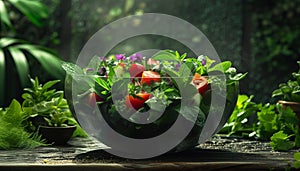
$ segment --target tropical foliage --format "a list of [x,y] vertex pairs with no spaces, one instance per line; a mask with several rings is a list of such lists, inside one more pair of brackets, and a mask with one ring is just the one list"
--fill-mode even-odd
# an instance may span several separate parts
[[36,45],[30,43],[17,37],[16,30],[13,23],[15,22],[11,16],[12,11],[16,10],[15,13],[22,14],[33,24],[37,27],[43,27],[43,20],[47,18],[49,14],[48,14],[46,6],[37,0],[28,1],[18,0],[0,0],[0,12],[1,16],[0,21],[1,26],[0,49],[0,106],[6,106],[10,99],[20,97],[20,90],[29,85],[28,74],[36,75],[32,69],[35,64],[42,66],[45,71],[54,77],[60,79],[64,79],[64,72],[60,66],[61,60],[49,49]]

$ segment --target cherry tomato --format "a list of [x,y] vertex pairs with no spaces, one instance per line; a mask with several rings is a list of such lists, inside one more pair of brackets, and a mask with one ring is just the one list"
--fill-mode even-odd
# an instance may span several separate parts
[[88,99],[87,100],[90,107],[94,108],[96,104],[96,102],[100,102],[105,100],[104,99],[100,97],[100,96],[93,92],[88,95]]
[[139,96],[137,97],[132,96],[134,95],[130,95],[126,96],[125,101],[125,105],[129,108],[133,108],[137,110],[144,106],[145,101],[149,99],[151,95],[152,94],[146,93],[138,93],[134,96]]
[[203,95],[208,88],[208,80],[204,77],[197,73],[195,73],[195,74],[192,81],[193,84],[197,89],[200,94]]
[[144,83],[148,85],[151,85],[152,82],[159,82],[160,80],[160,74],[158,72],[150,71],[145,71],[142,73],[142,77],[141,82],[143,85]]
[[143,65],[136,63],[134,63],[130,66],[129,70],[131,78],[132,77],[142,77],[142,73],[145,71],[145,67]]

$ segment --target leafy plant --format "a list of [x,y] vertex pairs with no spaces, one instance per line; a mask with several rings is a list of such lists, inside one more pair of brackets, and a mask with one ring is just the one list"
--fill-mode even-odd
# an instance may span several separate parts
[[257,115],[258,121],[256,126],[254,132],[256,136],[257,137],[262,140],[269,140],[271,136],[279,130],[279,124],[283,124],[284,123],[279,123],[279,119],[280,115],[275,111],[275,105],[267,104],[264,105],[260,104],[258,105],[259,111],[258,109]]
[[273,150],[278,150],[285,151],[295,147],[300,147],[299,130],[298,125],[299,121],[296,115],[290,107],[283,109],[283,106],[279,104],[274,104],[272,105],[268,104],[263,106],[257,114],[258,116],[258,122],[255,128],[255,134],[257,138],[264,140],[271,140],[270,144]]
[[[251,101],[253,98],[253,96],[240,95],[238,99],[239,99],[234,111],[228,122],[226,123],[224,127],[219,133],[225,133],[229,135],[234,135],[241,136],[249,138],[255,138],[260,140],[269,141],[271,146],[273,150],[288,150],[294,147],[300,147],[300,137],[298,125],[299,120],[296,115],[290,107],[284,109],[282,105],[278,104],[257,104]],[[256,118],[250,124],[249,122],[249,118]]]
[[[70,125],[77,125],[77,134],[80,135],[79,133],[83,133],[83,132],[78,124],[74,119],[71,114],[66,99],[63,97],[65,92],[61,91],[57,91],[50,88],[59,82],[59,80],[47,81],[44,85],[40,84],[37,77],[34,79],[30,79],[32,84],[32,88],[24,88],[25,93],[23,93],[22,97],[24,100],[22,106],[25,114],[31,121],[35,118],[44,118],[39,124],[50,126],[59,127]],[[37,129],[31,123],[32,129]],[[81,134],[84,138],[87,134]]]
[[289,80],[288,82],[280,84],[278,89],[274,90],[272,94],[272,97],[276,97],[278,96],[282,97],[282,100],[296,102],[300,102],[300,61],[296,62],[299,64],[299,68],[298,72],[292,72],[293,80]]
[[[49,119],[45,117],[44,118],[50,127],[51,126],[58,127],[69,126],[66,124],[69,118],[69,116],[68,118],[66,114],[66,116],[63,116],[65,115],[58,112],[54,112],[49,114],[50,118],[51,119]],[[62,116],[60,115],[64,115]]]
[[290,140],[289,142],[289,138],[293,135],[288,135],[284,133],[282,132],[284,131],[280,131],[272,135],[270,144],[273,150],[282,151],[286,151],[294,147],[293,143]]
[[219,133],[223,134],[232,135],[240,135],[243,137],[249,137],[249,134],[253,132],[253,125],[254,123],[250,121],[250,117],[254,116],[259,110],[259,106],[254,102],[252,101],[254,97],[253,95],[249,97],[246,95],[239,95],[238,98],[235,108],[229,119],[222,129]]
[[30,79],[32,86],[31,88],[24,88],[25,93],[22,94],[22,98],[24,99],[22,106],[25,107],[31,107],[45,101],[49,101],[53,99],[53,98],[60,97],[62,94],[63,96],[63,91],[57,91],[54,89],[49,90],[50,88],[59,82],[60,82],[60,80],[56,80],[50,81],[46,83],[43,85],[39,83],[38,77],[37,77],[34,79],[30,78]]
[[22,113],[23,113],[21,106],[18,101],[14,100],[12,100],[12,101],[8,108],[4,109],[0,109],[0,149],[5,149],[26,148],[33,148],[46,145],[41,139],[42,138],[36,134],[38,133],[29,133],[25,130],[25,126],[22,121],[26,120],[26,119]]
[[[30,22],[39,27],[43,26],[43,20],[48,17],[47,7],[37,0],[28,1],[18,0],[8,0],[6,1],[0,0],[0,14],[1,34],[12,35],[8,37],[1,37],[0,40],[0,106],[5,106],[7,102],[4,99],[8,100],[12,98],[18,96],[15,94],[21,93],[16,90],[26,87],[29,83],[28,76],[31,71],[30,63],[36,62],[37,61],[43,68],[48,73],[53,77],[59,79],[64,79],[65,74],[61,67],[61,60],[50,50],[44,47],[32,44],[24,40],[14,37],[15,30],[10,17],[11,15],[8,14],[8,10],[18,9],[21,14],[25,15]],[[14,79],[7,79],[10,77],[17,77]]]
[[300,152],[296,152],[295,154],[294,152],[294,156],[295,162],[293,164],[294,168],[299,169],[300,167]]
[[[68,106],[68,105],[65,99],[63,99],[63,94],[59,97],[50,99],[49,101],[43,101],[34,105],[28,108],[30,109],[28,110],[24,110],[29,113],[30,113],[30,117],[33,118],[39,116],[43,117],[46,122],[45,124],[49,126],[53,126],[58,127],[65,126],[69,125],[68,120],[71,116]],[[25,109],[28,109],[26,106]]]

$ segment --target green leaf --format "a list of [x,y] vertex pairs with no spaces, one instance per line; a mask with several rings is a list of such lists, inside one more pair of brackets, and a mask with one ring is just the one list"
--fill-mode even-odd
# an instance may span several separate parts
[[282,85],[284,86],[280,86],[282,87],[280,88],[283,93],[284,94],[288,94],[292,92],[292,91],[291,87],[290,87],[286,85]]
[[204,65],[208,68],[210,68],[212,64],[216,62],[216,61],[211,59],[207,56],[205,56],[206,60],[206,65]]
[[280,131],[276,133],[271,137],[271,141],[270,144],[273,150],[282,151],[286,151],[294,147],[293,143],[289,141],[289,139],[287,138],[291,137],[286,134],[282,132],[284,131]]
[[296,90],[294,90],[293,89],[292,94],[300,94],[300,89]]
[[27,99],[32,99],[32,95],[28,93],[23,93],[22,96],[22,98],[26,100]]
[[64,79],[65,75],[65,73],[61,65],[62,63],[62,61],[56,56],[52,53],[50,52],[46,49],[39,46],[32,45],[28,44],[24,44],[20,45],[17,45],[18,48],[26,50],[33,55],[33,57],[37,59],[45,70],[51,75],[56,78],[59,79]]
[[13,99],[11,103],[7,109],[5,116],[3,119],[8,122],[10,123],[19,124],[21,123],[23,119],[21,113],[22,111],[21,106],[19,102],[17,100]]
[[232,64],[230,61],[224,61],[224,62],[216,64],[216,65],[208,69],[208,72],[216,71],[220,71],[224,73],[224,72],[230,68]]
[[97,68],[98,68],[101,62],[99,59],[99,56],[94,56],[90,61],[86,68],[91,68],[96,72],[97,72]]
[[300,152],[296,152],[295,154],[294,152],[294,159],[298,161],[300,161]]
[[178,58],[180,58],[180,55],[178,51],[175,51],[175,56]]
[[181,106],[181,108],[178,112],[186,119],[189,121],[193,122],[196,121],[195,124],[198,126],[202,127],[205,121],[205,115],[202,111],[198,106]]
[[88,135],[78,124],[75,119],[71,118],[70,117],[69,120],[70,122],[70,119],[73,119],[75,123],[71,125],[76,125],[76,129],[73,134],[72,137],[78,137],[87,138],[88,136]]
[[106,90],[110,91],[110,87],[106,81],[101,78],[96,78],[94,79],[96,83]]
[[153,55],[152,57],[154,60],[165,61],[179,61],[179,60],[176,56],[176,55],[167,50],[163,50],[165,51],[160,51]]
[[0,47],[3,49],[15,43],[25,43],[25,41],[18,39],[11,38],[7,37],[4,37],[0,39]]
[[48,13],[47,7],[37,0],[31,0],[27,1],[23,0],[8,0],[8,1],[25,15],[28,19],[30,21],[37,26],[40,27],[44,24],[42,24],[43,19],[47,18],[49,14]]
[[187,54],[188,53],[185,53],[180,56],[180,60],[182,61],[186,58]]
[[68,74],[72,76],[72,77],[76,77],[78,75],[83,75],[84,73],[82,69],[83,68],[81,68],[75,64],[71,63],[64,62],[62,63],[62,67],[67,73]]
[[113,68],[111,67],[113,66],[109,66],[109,71],[111,72],[108,73],[108,77],[107,82],[108,80],[109,85],[112,85],[115,77],[115,72]]
[[259,112],[257,112],[257,115],[259,122],[257,130],[259,138],[263,139],[264,140],[268,140],[274,133],[278,131],[280,125],[278,125],[279,119],[278,120],[278,115],[275,110],[275,105],[265,104],[267,105],[260,105],[259,108]]
[[273,91],[272,96],[273,97],[279,96],[283,95],[282,91],[280,90],[282,89],[277,89]]
[[15,47],[10,47],[9,50],[16,66],[17,71],[19,76],[20,82],[21,80],[21,84],[24,88],[28,83],[29,68],[27,60],[24,53],[19,49]]
[[284,140],[289,138],[290,137],[286,134],[282,132],[284,131],[280,131],[278,132],[272,135],[274,136],[271,137],[271,141],[273,138],[274,140],[279,139],[283,139]]
[[54,81],[49,81],[43,85],[42,89],[45,90],[49,89],[51,87],[57,83],[61,81],[59,80],[52,80]]
[[4,104],[4,100],[5,86],[5,58],[4,53],[0,48],[0,104]]
[[40,86],[39,82],[38,77],[35,77],[35,79],[31,79],[31,80],[33,87],[34,90],[38,90]]
[[232,77],[233,76],[228,77],[231,79],[229,80],[238,81],[244,79],[246,77],[247,73],[241,74],[243,73],[238,73],[240,74],[236,74],[236,75]]
[[193,77],[192,74],[191,70],[190,69],[186,64],[182,64],[180,67],[179,71],[178,72],[180,77],[182,77],[184,82],[189,83],[191,82]]
[[[163,100],[162,102],[161,100],[154,97],[152,98],[151,98],[145,102],[152,110],[157,111],[161,111],[166,108],[164,107],[167,105],[163,104]],[[151,114],[150,112],[150,116],[151,118]]]
[[[130,79],[129,78],[126,78],[122,79],[115,81],[113,85],[112,86],[111,91],[112,91],[112,95],[119,95],[124,97],[127,93],[128,95],[128,84],[130,81]],[[117,93],[113,93],[114,92],[119,92]]]
[[242,108],[243,107],[243,103],[247,101],[249,98],[247,95],[239,95],[238,98],[237,102],[237,106],[238,108]]
[[293,167],[297,169],[299,169],[300,167],[300,161],[297,161],[293,163]]
[[194,64],[194,62],[186,60],[184,63],[189,69],[189,72],[195,73],[196,72],[196,68]]
[[1,22],[2,22],[7,25],[10,29],[10,30],[14,31],[13,25],[12,24],[9,18],[4,2],[1,0],[0,1],[0,18]]

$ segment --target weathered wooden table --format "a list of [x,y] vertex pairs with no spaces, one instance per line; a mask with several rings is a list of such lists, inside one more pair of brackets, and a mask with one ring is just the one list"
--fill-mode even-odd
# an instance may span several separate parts
[[296,150],[287,152],[273,152],[267,142],[262,142],[232,138],[226,138],[217,136],[192,150],[174,154],[169,154],[151,159],[143,160],[135,160],[121,159],[111,155],[102,150],[105,146],[92,138],[75,138],[70,141],[68,146],[43,147],[31,150],[6,150],[0,151],[0,171],[7,170],[28,170],[32,171],[37,170],[70,170],[74,171],[79,170],[163,170],[201,170],[212,171],[257,170],[297,170],[292,167],[293,159],[293,155]]

